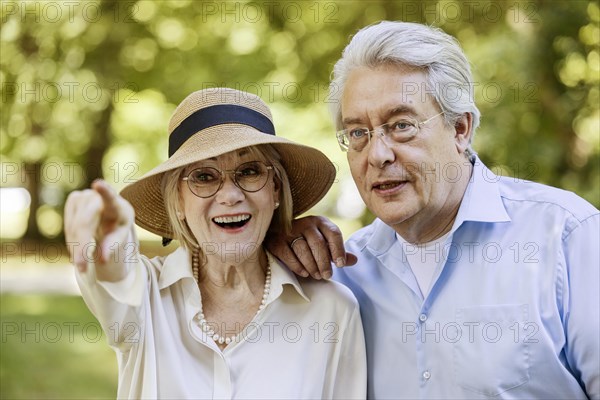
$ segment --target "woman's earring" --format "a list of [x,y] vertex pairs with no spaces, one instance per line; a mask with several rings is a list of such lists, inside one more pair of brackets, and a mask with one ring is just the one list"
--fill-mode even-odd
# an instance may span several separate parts
[[274,207],[276,210],[279,206],[280,204],[277,200],[274,205]]
[[185,219],[183,213],[179,211],[176,211],[176,215],[179,220],[183,220]]

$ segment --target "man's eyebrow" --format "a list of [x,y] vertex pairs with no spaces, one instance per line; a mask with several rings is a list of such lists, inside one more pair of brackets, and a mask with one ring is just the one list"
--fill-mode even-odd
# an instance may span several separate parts
[[[390,109],[383,114],[384,118],[382,119],[386,120],[393,116],[400,114],[410,114],[415,115],[417,114],[416,110],[412,107],[408,105],[399,105],[401,106],[396,106]],[[366,124],[362,118],[354,117],[347,117],[342,120],[343,126],[350,125],[357,125],[361,124],[366,125]]]
[[342,121],[343,126],[354,124],[359,124],[363,123],[363,120],[361,118],[349,117],[348,118],[344,118]]
[[412,107],[408,105],[400,105],[390,110],[385,114],[386,118],[384,119],[389,119],[389,117],[394,116],[400,114],[410,114],[415,115],[417,114],[416,110]]

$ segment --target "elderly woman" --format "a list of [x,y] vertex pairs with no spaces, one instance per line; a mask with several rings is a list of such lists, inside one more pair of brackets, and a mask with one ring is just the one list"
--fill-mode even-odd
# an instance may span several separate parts
[[[211,89],[192,93],[177,107],[169,125],[169,159],[117,194],[103,181],[94,182],[91,189],[70,194],[65,209],[65,229],[67,241],[80,244],[73,249],[78,281],[86,304],[100,322],[118,358],[119,372],[118,398],[307,398],[364,398],[366,394],[366,364],[363,333],[357,304],[350,291],[337,283],[299,279],[262,247],[266,234],[287,234],[293,217],[304,212],[320,200],[332,184],[336,168],[320,151],[275,136],[270,110],[257,96],[229,89]],[[149,259],[139,253],[133,227],[134,215],[136,224],[163,237],[164,243],[177,239],[181,246],[168,256]]]

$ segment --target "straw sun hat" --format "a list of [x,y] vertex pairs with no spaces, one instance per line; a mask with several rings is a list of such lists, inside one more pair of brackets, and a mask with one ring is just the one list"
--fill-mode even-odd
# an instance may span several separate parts
[[308,210],[322,198],[332,185],[336,171],[334,166],[326,156],[319,150],[292,142],[284,138],[276,136],[269,108],[257,95],[226,88],[212,88],[194,92],[184,99],[174,112],[169,124],[169,158],[164,162],[121,191],[121,195],[132,204],[135,210],[137,224],[147,230],[168,239],[173,238],[173,234],[167,214],[161,188],[161,180],[165,172],[193,163],[246,147],[262,144],[272,144],[281,156],[281,162],[289,178],[293,202],[293,215],[297,216]]

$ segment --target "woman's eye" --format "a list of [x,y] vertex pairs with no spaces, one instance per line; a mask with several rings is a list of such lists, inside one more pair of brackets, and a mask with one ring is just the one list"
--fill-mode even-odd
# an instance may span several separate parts
[[257,168],[253,167],[247,167],[238,172],[241,174],[239,175],[246,176],[251,176],[258,175],[260,172]]
[[214,173],[210,171],[196,171],[192,176],[193,181],[198,182],[210,182],[216,179],[217,179]]
[[260,175],[262,172],[262,167],[260,163],[256,162],[248,162],[250,163],[246,163],[239,166],[236,171],[236,175],[242,177],[250,177]]

